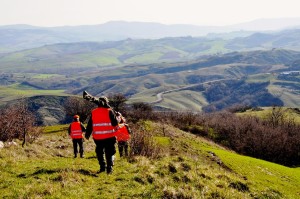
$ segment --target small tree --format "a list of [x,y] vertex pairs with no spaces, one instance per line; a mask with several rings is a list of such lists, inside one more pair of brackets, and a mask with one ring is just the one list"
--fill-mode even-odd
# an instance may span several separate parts
[[273,127],[275,127],[279,125],[284,123],[285,111],[282,107],[277,107],[273,106],[271,111],[268,115],[267,118],[268,122],[270,122]]
[[23,146],[24,146],[27,140],[28,140],[32,141],[38,137],[41,132],[41,128],[37,129],[35,125],[36,123],[36,119],[33,113],[29,110],[25,100],[23,99],[17,102],[18,103],[11,104],[2,109],[0,115],[0,140],[5,141],[11,141],[14,139],[23,139],[22,147]]
[[77,114],[80,116],[80,120],[83,122],[86,120],[91,112],[91,110],[95,108],[96,106],[94,103],[87,101],[78,97],[70,97],[65,101],[64,105],[65,111],[67,116],[73,116]]
[[126,112],[125,107],[125,103],[127,100],[127,99],[123,94],[119,93],[111,95],[108,96],[110,106],[112,106],[113,107],[115,111],[121,112],[123,114],[127,113]]
[[131,108],[130,111],[129,115],[130,117],[132,122],[136,122],[140,120],[144,120],[149,119],[152,117],[152,112],[153,110],[151,105],[146,103],[140,102],[135,102],[137,103],[133,103]]

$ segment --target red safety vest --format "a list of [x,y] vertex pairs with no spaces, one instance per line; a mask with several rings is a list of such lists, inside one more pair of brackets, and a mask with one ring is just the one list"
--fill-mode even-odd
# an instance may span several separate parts
[[71,125],[71,130],[70,135],[72,139],[78,139],[83,138],[83,133],[81,127],[81,123],[79,122],[72,122]]
[[120,124],[122,125],[119,125],[119,127],[117,135],[117,141],[125,141],[129,140],[130,136],[130,135],[127,128],[124,124]]
[[116,136],[118,128],[118,126],[112,126],[111,121],[109,116],[110,108],[104,108],[100,107],[95,109],[92,111],[93,133],[92,131],[93,139],[98,140],[114,137]]

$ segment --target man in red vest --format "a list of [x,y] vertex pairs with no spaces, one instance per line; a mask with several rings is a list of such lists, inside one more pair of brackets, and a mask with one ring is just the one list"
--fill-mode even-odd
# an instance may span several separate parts
[[[85,137],[88,140],[91,134],[96,145],[96,153],[97,157],[100,167],[99,173],[106,170],[107,174],[111,174],[113,170],[112,168],[114,164],[114,156],[116,152],[115,143],[116,145],[116,136],[118,129],[118,121],[115,113],[110,107],[108,103],[108,99],[105,97],[100,97],[97,102],[98,108],[92,110],[90,119],[87,126]],[[105,154],[105,159],[103,158]]]
[[74,115],[73,120],[73,121],[70,125],[68,131],[68,133],[72,139],[74,152],[74,158],[76,158],[78,152],[77,145],[79,145],[79,149],[80,157],[83,158],[83,151],[84,153],[83,144],[83,134],[86,130],[84,126],[79,120],[79,115]]

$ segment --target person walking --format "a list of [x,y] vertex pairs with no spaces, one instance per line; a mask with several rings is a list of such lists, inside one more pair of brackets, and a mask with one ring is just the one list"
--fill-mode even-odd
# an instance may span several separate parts
[[69,125],[68,132],[69,135],[72,139],[73,144],[74,158],[76,158],[78,153],[78,147],[79,145],[79,150],[80,156],[81,158],[85,157],[83,155],[84,151],[83,146],[83,134],[86,130],[86,129],[82,123],[80,122],[79,117],[80,119],[79,115],[74,115],[73,120],[73,122]]
[[[85,137],[87,140],[92,135],[94,141],[96,146],[95,150],[100,167],[98,173],[105,172],[106,169],[107,174],[111,174],[113,172],[114,160],[114,156],[116,152],[116,146],[115,148],[116,140],[116,136],[118,129],[118,121],[115,113],[111,107],[109,106],[109,102],[107,98],[103,96],[97,100],[98,107],[92,110],[90,118],[87,127]],[[105,159],[104,157],[105,154]]]
[[128,125],[127,123],[126,125],[126,119],[124,118],[120,112],[116,112],[116,114],[119,124],[119,129],[117,135],[118,148],[120,157],[128,157],[128,146],[129,146],[128,142],[130,138],[131,131]]

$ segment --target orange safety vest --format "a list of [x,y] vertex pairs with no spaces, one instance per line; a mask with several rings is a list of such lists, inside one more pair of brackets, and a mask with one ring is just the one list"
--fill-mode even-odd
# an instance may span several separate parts
[[79,122],[72,122],[71,125],[71,130],[70,135],[72,139],[78,139],[83,138],[83,133],[81,127],[81,123]]
[[117,141],[125,141],[129,140],[130,136],[130,135],[127,128],[124,124],[123,124],[119,125],[119,127],[118,132],[116,136],[117,136]]
[[118,127],[119,126],[112,126],[111,121],[109,116],[110,108],[106,108],[101,107],[94,109],[92,112],[93,131],[92,133],[93,137],[93,139],[98,140],[100,140],[108,138],[115,137],[117,133]]

